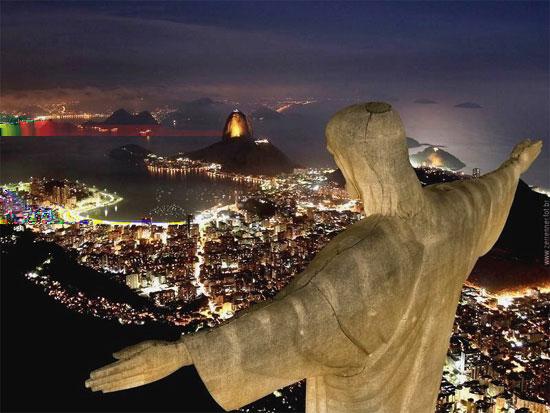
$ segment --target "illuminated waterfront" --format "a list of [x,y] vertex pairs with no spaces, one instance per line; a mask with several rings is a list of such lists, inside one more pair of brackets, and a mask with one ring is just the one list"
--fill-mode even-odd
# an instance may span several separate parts
[[193,214],[218,204],[232,202],[236,190],[242,190],[248,184],[225,179],[213,180],[206,175],[195,174],[164,176],[150,174],[145,168],[141,168],[111,159],[108,155],[109,151],[123,144],[136,143],[153,151],[164,152],[176,152],[194,149],[212,141],[207,138],[152,138],[148,140],[144,138],[72,137],[10,137],[10,139],[0,139],[0,154],[2,166],[0,185],[12,182],[28,182],[31,177],[45,177],[55,179],[65,179],[82,182],[91,187],[124,198],[115,204],[88,210],[82,215],[99,220],[128,222],[139,221],[144,217],[150,217],[156,222],[181,222],[186,220],[187,214]]

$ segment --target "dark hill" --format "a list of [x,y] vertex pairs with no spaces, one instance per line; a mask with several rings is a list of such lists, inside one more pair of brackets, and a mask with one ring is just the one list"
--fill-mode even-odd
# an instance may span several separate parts
[[468,279],[469,282],[482,287],[493,293],[497,293],[510,291],[516,291],[520,289],[545,286],[550,288],[550,269],[540,264],[535,264],[532,262],[516,258],[510,255],[510,251],[494,248],[491,252],[479,258]]
[[409,149],[412,148],[416,148],[421,146],[420,142],[419,142],[415,139],[414,138],[406,137],[407,146]]
[[532,260],[542,264],[544,252],[544,204],[549,201],[547,196],[532,190],[524,181],[520,180],[515,195],[514,199],[507,222],[499,239],[496,246],[513,252],[513,254],[525,260]]
[[251,139],[234,139],[215,143],[209,146],[187,154],[192,159],[218,163],[222,164],[223,170],[230,172],[236,172],[248,174],[253,174],[274,175],[282,173],[289,173],[297,166],[281,151],[275,146],[269,142],[265,143],[257,143]]
[[107,118],[102,122],[99,122],[99,124],[112,125],[158,125],[158,123],[149,112],[145,111],[141,112],[135,116],[124,109],[117,109],[112,115]]
[[120,108],[122,109],[119,109],[114,112],[102,122],[100,123],[107,124],[130,124],[132,123],[133,115],[128,112],[124,109]]
[[422,165],[443,168],[455,171],[462,169],[466,166],[463,162],[450,153],[438,147],[430,146],[423,150],[410,156],[411,163],[416,166]]
[[152,152],[147,149],[135,144],[128,144],[114,149],[109,152],[109,156],[114,159],[122,161],[129,162],[141,163]]
[[252,117],[255,121],[278,120],[283,119],[284,115],[280,113],[265,106],[261,106],[253,112],[252,113]]
[[267,219],[272,217],[277,211],[277,206],[270,200],[265,198],[261,198],[251,197],[246,200],[243,205],[243,208],[248,211],[259,216],[262,219]]
[[494,293],[543,286],[550,286],[550,269],[544,266],[544,244],[545,240],[544,227],[544,204],[549,201],[547,196],[534,191],[524,182],[520,179],[509,215],[503,230],[495,245],[488,254],[481,257],[476,264],[468,280],[476,285],[481,286]]
[[134,116],[134,120],[136,121],[136,124],[145,125],[158,125],[158,123],[154,117],[152,116],[150,112],[146,111],[143,111]]

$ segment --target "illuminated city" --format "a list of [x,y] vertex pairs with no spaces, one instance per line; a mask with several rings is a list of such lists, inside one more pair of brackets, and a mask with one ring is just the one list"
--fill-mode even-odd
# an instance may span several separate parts
[[[63,182],[63,197],[59,199],[59,185],[45,179],[35,179],[29,184],[8,185],[3,189],[2,204],[4,220],[35,231],[38,239],[54,243],[75,254],[81,264],[108,275],[150,301],[149,309],[139,309],[100,297],[91,297],[79,292],[70,292],[48,275],[51,257],[25,276],[28,280],[43,287],[49,295],[74,311],[127,324],[142,324],[160,321],[182,327],[186,331],[223,322],[239,311],[273,296],[307,266],[313,256],[337,234],[362,217],[360,204],[347,198],[347,194],[330,180],[333,169],[305,169],[272,178],[222,173],[220,165],[210,165],[185,159],[172,161],[156,157],[146,159],[149,173],[196,173],[218,178],[254,182],[256,186],[236,196],[231,204],[217,205],[181,222],[116,222],[85,218],[86,210],[117,202],[120,198],[101,191],[88,189],[82,184]],[[439,401],[440,411],[465,411],[493,406],[501,410],[524,407],[544,412],[544,389],[548,384],[544,373],[548,368],[550,360],[546,344],[549,338],[544,304],[550,297],[550,285],[524,291],[518,296],[492,294],[472,284],[465,288],[457,316]],[[420,171],[425,181],[464,179],[464,175],[426,168]],[[36,218],[37,209],[46,218]],[[520,323],[528,318],[529,324]]]
[[[249,375],[249,364],[230,363],[231,358],[249,359],[256,369],[262,356],[274,357],[273,371],[251,372],[251,388],[269,376],[276,384],[237,411],[245,413],[338,412],[334,403],[320,403],[329,387],[353,395],[357,413],[364,402],[373,407],[365,413],[415,413],[425,395],[435,396],[439,373],[431,375],[432,392],[418,392],[407,385],[425,386],[436,346],[440,351],[439,372],[449,342],[434,413],[550,413],[550,108],[549,3],[538,1],[363,2],[155,1],[57,2],[2,0],[0,102],[0,243],[2,326],[1,411],[143,411],[222,412],[224,404],[212,389],[219,383],[248,391],[238,374]],[[380,183],[393,174],[403,193],[416,185],[436,201],[462,185],[484,189],[484,177],[507,162],[520,162],[512,149],[522,138],[543,142],[541,155],[520,177],[509,213],[502,217],[497,208],[472,208],[467,218],[485,214],[501,217],[505,227],[487,229],[497,241],[480,256],[460,253],[481,241],[461,242],[467,226],[461,217],[459,225],[443,212],[438,220],[426,204],[406,217],[415,223],[410,239],[416,243],[425,227],[432,231],[421,248],[437,250],[415,270],[407,263],[405,274],[417,274],[429,267],[432,278],[410,291],[427,298],[417,305],[422,318],[391,310],[395,300],[381,299],[380,309],[368,311],[378,328],[368,337],[404,348],[382,375],[362,367],[372,391],[355,390],[356,373],[287,376],[286,367],[299,366],[283,343],[297,345],[307,328],[295,328],[297,340],[284,335],[287,318],[269,317],[270,333],[244,327],[245,342],[270,337],[251,351],[243,351],[233,334],[214,334],[284,297],[310,268],[326,267],[313,260],[335,237],[368,221],[386,214],[374,209],[376,196],[403,212],[415,203],[413,195],[403,201]],[[110,392],[87,387],[94,371],[113,362],[124,365],[120,350],[139,343],[177,343],[202,335],[217,337],[206,346],[220,379],[206,380],[198,357],[187,348],[188,363],[164,375]],[[369,118],[329,135],[330,120],[344,109],[362,102]],[[379,356],[345,329],[330,292],[324,298],[343,338],[374,361]],[[452,311],[447,313],[446,333],[426,301],[442,302],[448,290],[458,302],[451,335]],[[372,118],[392,110],[406,129],[396,132],[387,126],[371,141]],[[406,327],[431,326],[432,336],[409,334],[395,340],[384,320],[392,316]],[[411,248],[408,239],[371,255],[355,254],[369,265],[387,252],[392,265]],[[308,323],[322,312],[309,298],[310,313],[295,303],[287,307]],[[393,271],[363,290],[386,297]],[[460,292],[461,280],[449,290],[445,278],[464,266],[470,273]],[[311,335],[328,350],[336,340],[324,332],[325,321]],[[354,316],[356,304],[371,304],[351,294],[337,302]],[[339,368],[312,351],[305,362]],[[439,259],[436,245],[448,246],[457,257]],[[363,171],[373,173],[360,190],[354,181]],[[389,410],[383,402],[392,396],[404,401]],[[352,135],[366,145],[359,151],[346,139]],[[345,162],[331,141],[351,152]],[[350,175],[345,163],[356,165],[371,162]],[[331,286],[345,286],[350,278],[335,278]],[[464,196],[474,204],[479,194],[473,190]],[[355,272],[338,265],[338,277]],[[410,364],[414,374],[394,373]],[[366,252],[377,251],[369,239],[364,243]],[[153,376],[163,364],[153,357]],[[334,256],[346,257],[339,246]]]

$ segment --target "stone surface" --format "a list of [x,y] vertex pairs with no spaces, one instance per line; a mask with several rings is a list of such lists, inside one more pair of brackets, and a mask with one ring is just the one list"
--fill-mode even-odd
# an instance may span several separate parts
[[228,410],[240,407],[294,382],[306,378],[306,412],[433,412],[456,309],[462,286],[477,259],[491,248],[504,226],[520,176],[540,153],[541,142],[524,141],[515,148],[510,159],[495,171],[476,180],[447,183],[422,188],[409,162],[404,129],[397,113],[389,107],[369,103],[351,106],[340,111],[331,119],[326,129],[328,148],[345,176],[347,191],[363,200],[367,217],[340,234],[319,252],[308,268],[271,301],[255,306],[220,327],[186,336],[179,343],[149,343],[116,355],[123,360],[94,372],[86,385],[95,390],[112,391],[144,384],[169,374],[177,367],[193,363],[213,396],[222,407]]
[[391,105],[387,103],[383,102],[369,102],[365,104],[365,106],[366,110],[370,113],[374,114],[387,112],[391,110]]

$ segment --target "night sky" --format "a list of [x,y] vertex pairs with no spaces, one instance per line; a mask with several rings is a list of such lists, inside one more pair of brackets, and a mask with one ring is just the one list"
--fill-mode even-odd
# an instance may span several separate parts
[[311,95],[326,96],[386,90],[392,94],[401,90],[445,93],[452,93],[458,86],[472,92],[495,84],[510,88],[546,89],[548,85],[548,3],[435,2],[413,3],[386,2],[328,3],[168,2],[164,3],[130,2],[38,2],[6,2],[2,1],[2,94],[7,103],[22,93],[40,90],[59,94],[136,94],[156,93],[179,98],[187,94],[235,96]]
[[[2,19],[1,110],[8,111],[63,100],[73,109],[102,111],[123,106],[134,111],[206,96],[252,102],[263,98],[304,97],[357,100],[384,99],[395,104],[413,126],[422,122],[413,102],[418,99],[431,100],[451,108],[461,102],[475,102],[487,110],[489,125],[502,125],[507,142],[528,136],[547,139],[549,134],[549,2],[544,2],[287,2],[54,2],[1,2]],[[428,131],[420,128],[415,137],[434,140]],[[436,112],[429,116],[453,117]],[[544,182],[539,170],[537,183]]]

